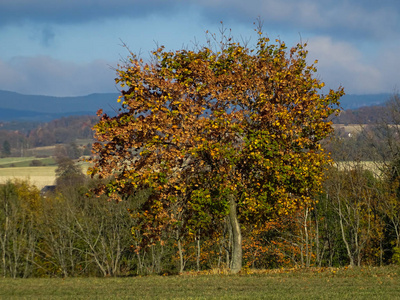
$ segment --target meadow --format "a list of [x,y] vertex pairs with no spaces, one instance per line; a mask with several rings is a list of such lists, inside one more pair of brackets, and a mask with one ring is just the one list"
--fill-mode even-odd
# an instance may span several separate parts
[[199,275],[195,273],[189,273],[173,276],[156,276],[113,278],[60,278],[0,279],[0,297],[9,299],[26,298],[51,299],[55,298],[94,299],[368,299],[398,299],[400,295],[400,266],[388,266],[386,267],[366,267],[349,269],[345,268],[338,269],[334,268],[275,270],[248,272],[238,275],[217,274]]
[[49,165],[50,166],[55,166],[56,164],[54,158],[50,157],[39,158],[31,156],[27,156],[29,157],[12,157],[0,158],[0,168],[19,167],[28,167],[32,166],[33,162],[40,163],[40,165],[45,166]]

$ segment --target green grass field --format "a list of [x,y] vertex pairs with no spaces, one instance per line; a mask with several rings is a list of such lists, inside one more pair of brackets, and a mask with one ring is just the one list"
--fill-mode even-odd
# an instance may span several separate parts
[[390,266],[381,268],[327,269],[287,270],[272,270],[249,275],[201,275],[159,276],[112,278],[77,278],[55,279],[0,279],[0,297],[10,299],[53,299],[57,298],[72,299],[400,299],[400,266]]
[[0,168],[9,167],[27,167],[31,166],[33,160],[34,161],[38,161],[45,166],[52,166],[56,165],[54,158],[50,157],[43,158],[29,157],[10,157],[6,158],[0,158]]

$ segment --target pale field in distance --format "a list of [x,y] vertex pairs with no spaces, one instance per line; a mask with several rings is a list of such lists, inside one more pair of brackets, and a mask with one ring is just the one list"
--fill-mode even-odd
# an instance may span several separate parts
[[[56,177],[55,171],[57,168],[56,164],[50,166],[26,166],[6,167],[0,167],[0,184],[7,182],[9,180],[15,179],[28,180],[32,184],[36,186],[40,189],[47,185],[54,185]],[[28,165],[30,161],[35,158],[29,157],[21,158],[4,158],[0,159],[0,165],[6,165],[12,163],[16,164],[25,162]],[[86,174],[89,164],[85,162],[79,162],[78,164],[80,165],[84,174]]]
[[335,162],[334,165],[335,166],[341,171],[347,171],[357,168],[355,167],[360,167],[365,170],[368,170],[372,172],[376,178],[380,177],[382,174],[382,170],[384,166],[383,162],[365,161],[355,162],[351,161],[345,162],[346,161],[342,161],[340,162]]
[[41,166],[39,167],[18,167],[4,168],[0,168],[0,183],[4,183],[10,180],[15,179],[28,180],[31,184],[35,185],[40,189],[47,185],[53,185],[55,181],[55,171],[58,166]]

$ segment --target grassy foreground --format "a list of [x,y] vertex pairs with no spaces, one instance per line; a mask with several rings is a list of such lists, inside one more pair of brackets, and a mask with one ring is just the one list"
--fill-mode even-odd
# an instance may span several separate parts
[[382,268],[326,269],[288,270],[278,270],[259,272],[243,275],[198,275],[188,274],[177,276],[158,276],[115,278],[77,278],[55,279],[0,279],[0,297],[10,299],[52,299],[56,298],[75,299],[400,299],[400,267],[391,266]]

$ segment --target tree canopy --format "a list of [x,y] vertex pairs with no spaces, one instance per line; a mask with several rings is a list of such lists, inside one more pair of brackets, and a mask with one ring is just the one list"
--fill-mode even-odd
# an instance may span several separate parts
[[119,200],[145,190],[149,195],[131,215],[140,220],[137,230],[145,232],[140,241],[142,246],[174,237],[178,243],[186,236],[200,232],[209,233],[221,229],[222,220],[228,220],[233,238],[231,271],[238,272],[242,267],[241,224],[259,225],[265,221],[307,206],[321,189],[324,166],[329,159],[319,143],[333,131],[329,117],[338,110],[339,99],[344,93],[342,87],[325,95],[318,93],[325,84],[315,77],[316,65],[307,63],[307,46],[300,43],[289,49],[280,39],[273,43],[260,30],[254,48],[224,36],[216,51],[211,43],[193,50],[165,51],[163,46],[153,52],[151,62],[147,63],[133,53],[124,64],[118,66],[116,82],[124,88],[118,100],[121,106],[118,116],[109,116],[99,111],[101,119],[94,128],[97,141],[93,146],[94,165],[90,170],[91,175],[110,179],[97,189],[97,193],[107,193],[110,198]]

